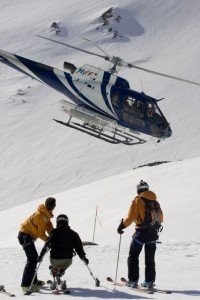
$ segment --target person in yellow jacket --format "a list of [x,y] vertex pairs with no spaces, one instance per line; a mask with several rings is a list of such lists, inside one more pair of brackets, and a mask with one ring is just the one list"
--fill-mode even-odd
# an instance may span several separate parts
[[[135,224],[135,232],[132,239],[129,252],[128,261],[127,259],[128,267],[128,280],[127,285],[134,288],[138,288],[139,272],[139,256],[144,244],[145,252],[145,280],[142,284],[143,288],[144,287],[152,288],[154,284],[156,275],[155,264],[156,241],[158,240],[158,232],[162,226],[160,225],[163,221],[163,213],[157,200],[157,197],[155,193],[149,190],[148,184],[142,180],[137,186],[137,192],[138,194],[133,201],[130,207],[126,218],[121,220],[121,222],[117,230],[120,235],[124,233],[123,229],[124,229],[134,222]],[[154,209],[155,217],[153,224],[151,224],[152,220],[147,220],[147,201],[149,206],[153,205]]]
[[[19,242],[22,246],[27,258],[27,261],[24,270],[21,283],[22,291],[25,292],[27,291],[30,285],[33,278],[37,263],[38,255],[34,242],[39,238],[46,242],[49,235],[53,229],[53,225],[50,218],[53,218],[53,211],[56,205],[56,199],[51,197],[46,199],[44,204],[39,205],[37,211],[26,219],[20,226],[18,237]],[[40,289],[39,287],[44,283],[36,278],[38,277],[36,276],[32,290],[37,293]]]

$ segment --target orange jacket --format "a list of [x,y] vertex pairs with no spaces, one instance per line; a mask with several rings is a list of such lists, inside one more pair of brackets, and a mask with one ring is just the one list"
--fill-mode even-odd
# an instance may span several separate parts
[[[137,229],[141,226],[138,226],[143,223],[145,216],[145,203],[142,199],[142,197],[148,200],[155,201],[157,198],[156,194],[154,192],[150,191],[145,191],[136,196],[131,205],[129,209],[127,217],[123,220],[123,224],[126,228],[127,227],[134,222],[136,224],[135,228]],[[161,210],[161,222],[163,222],[163,214]]]
[[53,227],[52,223],[50,219],[53,218],[53,214],[49,211],[47,209],[45,205],[43,204],[42,204],[38,206],[37,212],[33,214],[24,221],[20,226],[20,232],[28,233],[29,234],[35,238],[39,238],[43,240],[44,241],[46,241],[48,237],[45,232],[47,231],[49,235],[53,229]]

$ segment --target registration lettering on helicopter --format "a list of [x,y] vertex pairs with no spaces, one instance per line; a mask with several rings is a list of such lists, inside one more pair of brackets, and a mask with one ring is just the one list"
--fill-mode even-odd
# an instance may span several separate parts
[[95,73],[89,69],[90,70],[83,69],[85,68],[80,67],[77,72],[77,73],[81,73],[79,74],[91,77],[95,75]]

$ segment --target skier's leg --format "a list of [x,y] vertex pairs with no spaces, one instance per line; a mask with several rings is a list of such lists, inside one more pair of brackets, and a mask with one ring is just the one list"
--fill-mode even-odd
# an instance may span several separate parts
[[145,278],[146,282],[155,282],[156,273],[155,266],[155,257],[156,247],[156,243],[149,243],[145,244]]
[[72,263],[72,259],[56,259],[50,258],[50,262],[52,267],[55,268],[62,269],[66,270]]
[[[22,279],[21,286],[25,287],[29,287],[33,278],[37,263],[37,260],[38,254],[35,247],[34,242],[30,234],[25,233],[23,232],[19,232],[18,237],[19,242],[22,246],[27,258],[27,262],[25,266]],[[38,278],[34,279],[37,280],[37,279]]]
[[[25,266],[22,279],[21,286],[25,287],[29,287],[33,278],[35,271],[37,263],[37,258],[38,256],[34,243],[30,245],[25,247],[24,248],[25,253],[27,257],[27,262]],[[37,277],[36,275],[35,282],[37,281]]]
[[128,277],[129,281],[133,282],[134,281],[138,281],[139,277],[139,256],[142,249],[142,245],[141,245],[134,241],[134,238],[131,243],[129,252],[128,261]]

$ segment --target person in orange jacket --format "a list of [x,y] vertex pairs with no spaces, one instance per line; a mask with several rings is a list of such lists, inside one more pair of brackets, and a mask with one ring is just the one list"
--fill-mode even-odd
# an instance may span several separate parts
[[[126,218],[121,220],[121,222],[117,230],[120,235],[124,233],[123,229],[124,229],[134,222],[135,224],[135,232],[132,239],[129,252],[128,261],[127,259],[128,267],[128,280],[127,285],[134,288],[138,288],[139,272],[139,256],[142,249],[144,245],[145,249],[145,280],[142,284],[143,288],[144,287],[152,288],[154,284],[156,275],[155,264],[156,241],[158,240],[158,232],[162,226],[159,224],[163,222],[163,213],[157,200],[157,197],[155,193],[149,190],[148,184],[142,180],[137,186],[137,192],[138,194],[133,201],[130,207]],[[155,211],[157,222],[155,218],[155,226],[151,226],[146,219],[147,209],[146,202],[151,204],[155,207]]]
[[[27,261],[24,270],[21,283],[22,291],[25,292],[27,291],[30,285],[34,275],[37,263],[38,255],[34,242],[39,238],[46,242],[49,235],[53,229],[53,225],[50,218],[53,218],[53,211],[56,205],[56,199],[51,197],[46,199],[44,204],[39,205],[37,211],[26,219],[20,226],[18,237],[19,242],[22,246],[27,258]],[[33,287],[33,291],[37,292],[41,289],[39,287],[44,284],[42,281],[38,280],[36,275]],[[46,231],[48,234],[47,236]]]

